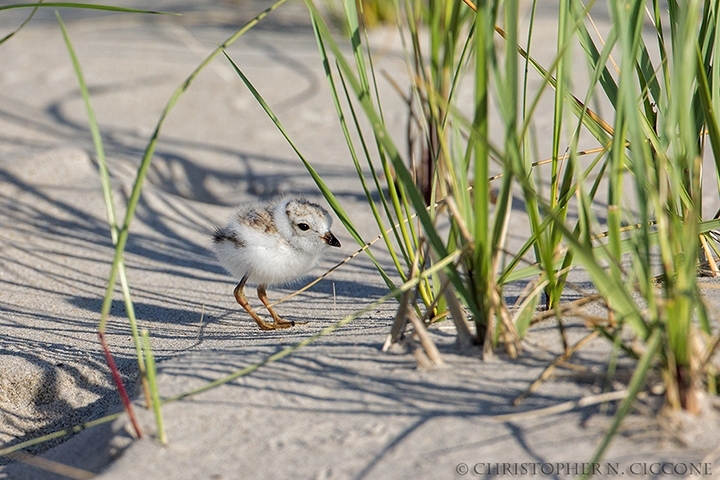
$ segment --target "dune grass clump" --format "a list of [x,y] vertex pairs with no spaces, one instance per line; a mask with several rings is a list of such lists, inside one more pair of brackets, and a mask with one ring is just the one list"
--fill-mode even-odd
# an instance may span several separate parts
[[[464,311],[474,323],[474,341],[483,345],[485,357],[500,343],[512,358],[520,353],[520,340],[534,320],[538,303],[555,313],[567,356],[573,350],[564,336],[561,303],[571,269],[580,269],[589,277],[607,309],[607,318],[591,327],[638,359],[635,373],[609,433],[595,456],[599,459],[652,369],[661,369],[667,407],[699,413],[701,392],[716,393],[713,359],[718,343],[698,281],[700,261],[707,258],[711,275],[719,273],[713,259],[718,250],[708,237],[720,222],[702,217],[703,177],[720,175],[720,74],[716,60],[720,43],[717,2],[610,1],[601,3],[561,0],[558,7],[556,55],[546,66],[532,57],[536,2],[531,3],[523,30],[518,1],[449,2],[395,1],[397,24],[406,57],[408,114],[416,133],[399,146],[383,119],[383,102],[376,89],[378,80],[360,4],[342,1],[353,55],[344,54],[312,1],[306,0],[343,131],[354,130],[359,141],[346,134],[347,143],[381,232],[390,229],[386,242],[403,281],[454,253],[459,259],[419,284],[413,305],[403,305],[393,334],[397,340],[407,318],[416,309],[427,324],[451,311],[461,343],[467,341]],[[513,252],[506,251],[512,197],[523,201],[529,230],[523,247]],[[534,121],[552,115],[552,139],[549,151],[538,154],[532,136]],[[512,310],[504,303],[503,286],[520,279],[530,280],[525,295]],[[597,31],[592,12],[605,7],[611,20],[607,32]],[[579,87],[573,76],[583,61],[590,77],[588,84]],[[553,95],[552,112],[537,108],[543,95]],[[470,108],[457,92],[469,87],[473,93]],[[599,102],[611,109],[601,116],[589,106]],[[365,183],[360,163],[374,172],[371,180]],[[531,76],[542,81],[539,89],[529,89]],[[521,262],[531,253],[535,263],[528,267]],[[549,175],[537,173],[541,164],[549,166]],[[377,207],[371,196],[380,195]]]

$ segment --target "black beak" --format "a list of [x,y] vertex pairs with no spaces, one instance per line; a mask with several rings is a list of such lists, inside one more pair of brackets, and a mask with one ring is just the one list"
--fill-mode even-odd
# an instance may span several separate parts
[[328,245],[336,247],[341,247],[341,244],[331,231],[329,231],[326,233],[321,237]]

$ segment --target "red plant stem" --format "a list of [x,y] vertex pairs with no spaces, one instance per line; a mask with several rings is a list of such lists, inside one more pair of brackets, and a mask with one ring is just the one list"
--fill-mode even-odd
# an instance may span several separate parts
[[114,381],[118,390],[120,396],[125,409],[129,416],[138,438],[142,438],[142,433],[136,418],[128,395],[108,346],[105,340],[104,333],[99,331],[98,334],[100,341],[103,350]]

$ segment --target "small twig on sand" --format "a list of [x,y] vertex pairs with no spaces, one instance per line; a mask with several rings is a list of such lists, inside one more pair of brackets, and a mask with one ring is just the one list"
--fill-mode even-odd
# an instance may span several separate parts
[[546,368],[536,380],[522,393],[513,400],[512,404],[516,406],[520,404],[525,398],[533,392],[550,376],[557,366],[565,362],[578,350],[599,333],[597,331],[593,331],[579,340],[576,344],[571,347],[550,364]]
[[587,396],[575,401],[564,402],[553,406],[522,412],[492,416],[492,419],[499,422],[506,422],[532,418],[537,418],[565,412],[605,402],[621,400],[628,396],[628,389],[595,395]]
[[94,478],[95,474],[91,472],[58,462],[38,456],[32,455],[21,451],[17,451],[5,455],[9,458],[15,461],[19,461],[43,470],[65,477],[78,480],[84,480]]

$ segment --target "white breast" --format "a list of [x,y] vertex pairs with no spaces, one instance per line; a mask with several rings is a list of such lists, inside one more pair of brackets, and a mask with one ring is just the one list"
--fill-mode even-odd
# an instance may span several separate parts
[[285,241],[273,236],[269,236],[256,231],[244,229],[242,237],[244,246],[238,247],[231,242],[222,242],[215,245],[215,251],[219,261],[226,269],[238,279],[248,275],[248,281],[257,284],[283,284],[291,282],[309,273],[312,268],[316,266],[320,258],[321,251],[313,252],[301,251],[293,247]]

